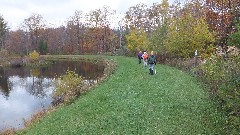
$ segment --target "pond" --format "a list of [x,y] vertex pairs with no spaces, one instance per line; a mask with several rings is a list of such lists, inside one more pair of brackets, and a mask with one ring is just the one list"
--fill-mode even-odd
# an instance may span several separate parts
[[88,62],[80,61],[54,61],[53,64],[46,67],[30,68],[18,67],[0,68],[0,132],[6,129],[11,128],[18,129],[24,127],[24,120],[30,118],[35,113],[51,106],[52,99],[51,95],[54,88],[54,77],[59,76],[66,73],[67,69],[68,70],[74,71],[83,77],[84,82],[89,85],[95,84],[98,80],[103,74],[104,68],[104,64],[96,64]]

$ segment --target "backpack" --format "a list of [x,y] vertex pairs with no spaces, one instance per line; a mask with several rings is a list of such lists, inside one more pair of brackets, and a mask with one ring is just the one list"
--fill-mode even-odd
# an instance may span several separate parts
[[150,56],[148,61],[150,65],[151,64],[154,64],[155,62],[155,56]]

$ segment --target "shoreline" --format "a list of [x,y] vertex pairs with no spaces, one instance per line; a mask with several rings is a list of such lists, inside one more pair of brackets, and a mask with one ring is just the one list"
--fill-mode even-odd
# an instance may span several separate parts
[[[73,103],[79,98],[87,92],[99,85],[109,77],[114,71],[116,67],[116,65],[115,61],[105,59],[101,57],[100,58],[96,57],[92,57],[81,55],[70,57],[73,55],[64,55],[66,56],[61,55],[60,57],[58,56],[43,56],[44,60],[62,60],[75,61],[73,60],[80,61],[78,60],[83,61],[90,60],[90,62],[94,62],[95,63],[99,62],[103,62],[105,67],[104,68],[103,74],[98,80],[98,82],[92,85],[90,85],[84,84],[82,90],[83,88],[83,93],[81,93],[76,99],[75,98]],[[53,105],[52,105],[48,108],[35,113],[28,119],[23,119],[24,122],[23,123],[24,127],[19,129],[11,128],[5,129],[0,132],[1,135],[12,135],[22,131],[27,128],[36,123],[51,113],[64,106],[66,106],[69,104],[65,105],[64,103],[59,103],[61,104]]]

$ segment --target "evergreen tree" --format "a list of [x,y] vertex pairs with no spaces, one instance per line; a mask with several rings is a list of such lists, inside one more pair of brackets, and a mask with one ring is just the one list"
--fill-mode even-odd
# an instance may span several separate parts
[[6,36],[6,35],[8,31],[7,22],[6,23],[4,19],[0,14],[0,49],[3,49],[4,47],[4,43]]

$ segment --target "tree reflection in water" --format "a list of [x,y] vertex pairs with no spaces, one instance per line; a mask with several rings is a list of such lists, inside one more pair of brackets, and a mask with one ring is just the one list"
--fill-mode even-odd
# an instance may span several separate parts
[[103,64],[95,64],[87,62],[71,61],[56,61],[51,65],[46,67],[32,68],[22,68],[24,67],[14,68],[9,67],[7,68],[0,68],[0,111],[1,109],[0,116],[0,131],[6,128],[12,127],[15,128],[21,128],[23,125],[23,118],[29,118],[35,112],[48,107],[51,105],[51,93],[54,88],[53,84],[55,76],[60,76],[66,73],[67,70],[72,70],[79,74],[84,79],[84,83],[90,85],[94,84],[98,82],[98,78],[103,76],[104,66]]
[[[79,75],[83,77],[85,83],[89,85],[90,85],[94,84],[98,82],[98,78],[102,76],[103,75],[104,65],[100,64],[96,64],[80,61],[82,62],[76,61],[55,61],[54,64],[47,67],[31,68],[22,68],[24,67],[16,68],[0,68],[0,91],[2,91],[3,95],[7,98],[12,89],[13,85],[13,83],[20,83],[22,88],[23,87],[31,94],[35,96],[42,97],[44,97],[46,92],[45,89],[52,86],[54,78],[63,74],[68,70],[72,70],[79,74]],[[21,80],[20,82],[13,82],[9,81],[9,77],[11,77],[12,76],[17,76],[22,79]]]

